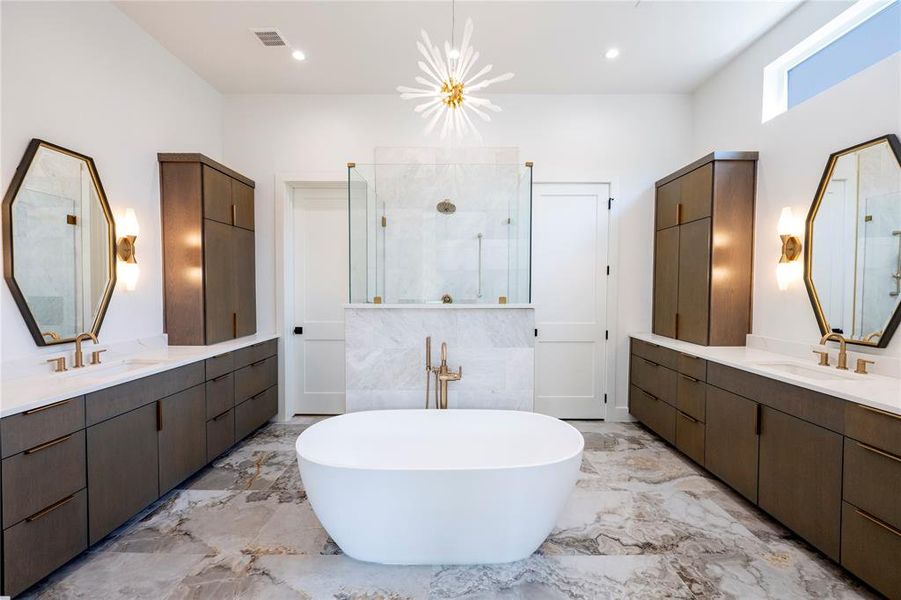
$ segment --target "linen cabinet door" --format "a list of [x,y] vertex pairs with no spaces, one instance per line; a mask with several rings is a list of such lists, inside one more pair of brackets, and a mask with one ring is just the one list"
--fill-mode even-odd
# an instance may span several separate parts
[[231,224],[233,219],[232,199],[231,178],[223,173],[203,164],[202,173],[203,217],[222,223]]
[[659,187],[656,194],[656,231],[674,226],[678,224],[681,184],[682,178],[678,178]]
[[161,496],[196,472],[206,464],[206,404],[205,383],[163,399],[159,401],[159,489]]
[[757,502],[758,478],[758,451],[759,405],[755,402],[712,386],[708,386],[706,404],[705,458],[704,463],[705,467],[741,494],[753,502]]
[[710,265],[710,250],[711,222],[709,218],[699,220],[680,226],[678,254],[678,291],[676,337],[681,340],[705,346],[708,341],[709,319]]
[[234,292],[236,317],[235,326],[236,337],[251,335],[256,332],[255,271],[255,239],[254,232],[239,228],[235,228],[232,233],[234,240]]
[[156,403],[150,403],[142,407],[102,422],[87,429],[87,463],[89,531],[89,544],[95,543],[159,497],[158,476],[158,440]]
[[235,247],[233,232],[237,229],[229,225],[209,220],[204,220],[204,241],[205,317],[206,343],[211,344],[236,338],[235,324],[236,314],[234,261]]
[[231,179],[231,201],[234,206],[234,221],[233,225],[250,230],[254,230],[254,188],[242,182],[235,179]]
[[681,184],[679,222],[683,224],[711,216],[713,195],[713,163],[709,163],[688,173],[680,178]]
[[678,300],[679,282],[679,256],[680,234],[679,227],[671,227],[656,232],[655,255],[654,288],[653,326],[654,333],[672,338],[676,337],[676,313]]
[[759,468],[759,506],[833,559],[838,561],[840,546],[843,439],[841,435],[765,406],[761,410]]

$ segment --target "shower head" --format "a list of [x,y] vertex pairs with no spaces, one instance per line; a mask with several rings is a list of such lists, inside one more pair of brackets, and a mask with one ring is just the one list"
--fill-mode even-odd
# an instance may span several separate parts
[[451,214],[455,213],[456,209],[456,205],[448,199],[444,199],[436,205],[437,211],[442,214]]

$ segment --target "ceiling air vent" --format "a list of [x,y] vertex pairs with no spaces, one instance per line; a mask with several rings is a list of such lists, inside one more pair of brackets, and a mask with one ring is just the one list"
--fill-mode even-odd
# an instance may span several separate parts
[[256,28],[251,30],[264,46],[269,47],[283,47],[287,45],[281,33],[275,28],[270,27],[268,28]]

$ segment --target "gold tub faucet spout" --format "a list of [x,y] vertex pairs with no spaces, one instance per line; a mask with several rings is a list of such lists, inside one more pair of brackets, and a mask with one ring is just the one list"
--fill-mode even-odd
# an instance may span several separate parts
[[462,365],[456,372],[450,371],[447,365],[447,344],[443,342],[441,346],[441,362],[436,372],[438,381],[438,409],[448,409],[448,382],[453,381],[459,381],[462,377]]

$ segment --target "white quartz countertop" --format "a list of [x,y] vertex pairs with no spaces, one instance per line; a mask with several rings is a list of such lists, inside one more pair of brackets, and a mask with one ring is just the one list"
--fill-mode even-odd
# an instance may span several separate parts
[[[631,337],[700,358],[790,384],[895,414],[901,416],[901,379],[873,374],[860,375],[853,372],[854,363],[849,356],[848,364],[852,368],[847,371],[840,371],[834,368],[836,349],[830,348],[833,367],[822,367],[817,365],[816,358],[811,352],[811,359],[806,361],[790,356],[752,347],[711,347],[698,345],[649,333],[632,333]],[[824,380],[817,377],[829,377]]]
[[534,305],[521,303],[511,304],[485,304],[461,303],[457,304],[453,303],[449,304],[439,303],[405,303],[385,304],[363,303],[344,304],[344,308],[351,309],[436,309],[440,310],[459,309],[534,309]]
[[[40,372],[19,376],[9,373],[17,370],[6,366],[3,371],[3,378],[0,384],[0,417],[5,417],[130,381],[142,378],[262,342],[277,338],[277,334],[258,334],[207,346],[176,346],[154,345],[123,352],[109,352],[101,365],[88,365],[80,369],[73,369],[60,373],[53,372],[49,364]],[[67,354],[67,362],[70,366],[72,351],[70,347],[58,353],[46,355],[50,357]],[[85,356],[89,355],[92,349],[91,344],[87,342],[84,347]]]

